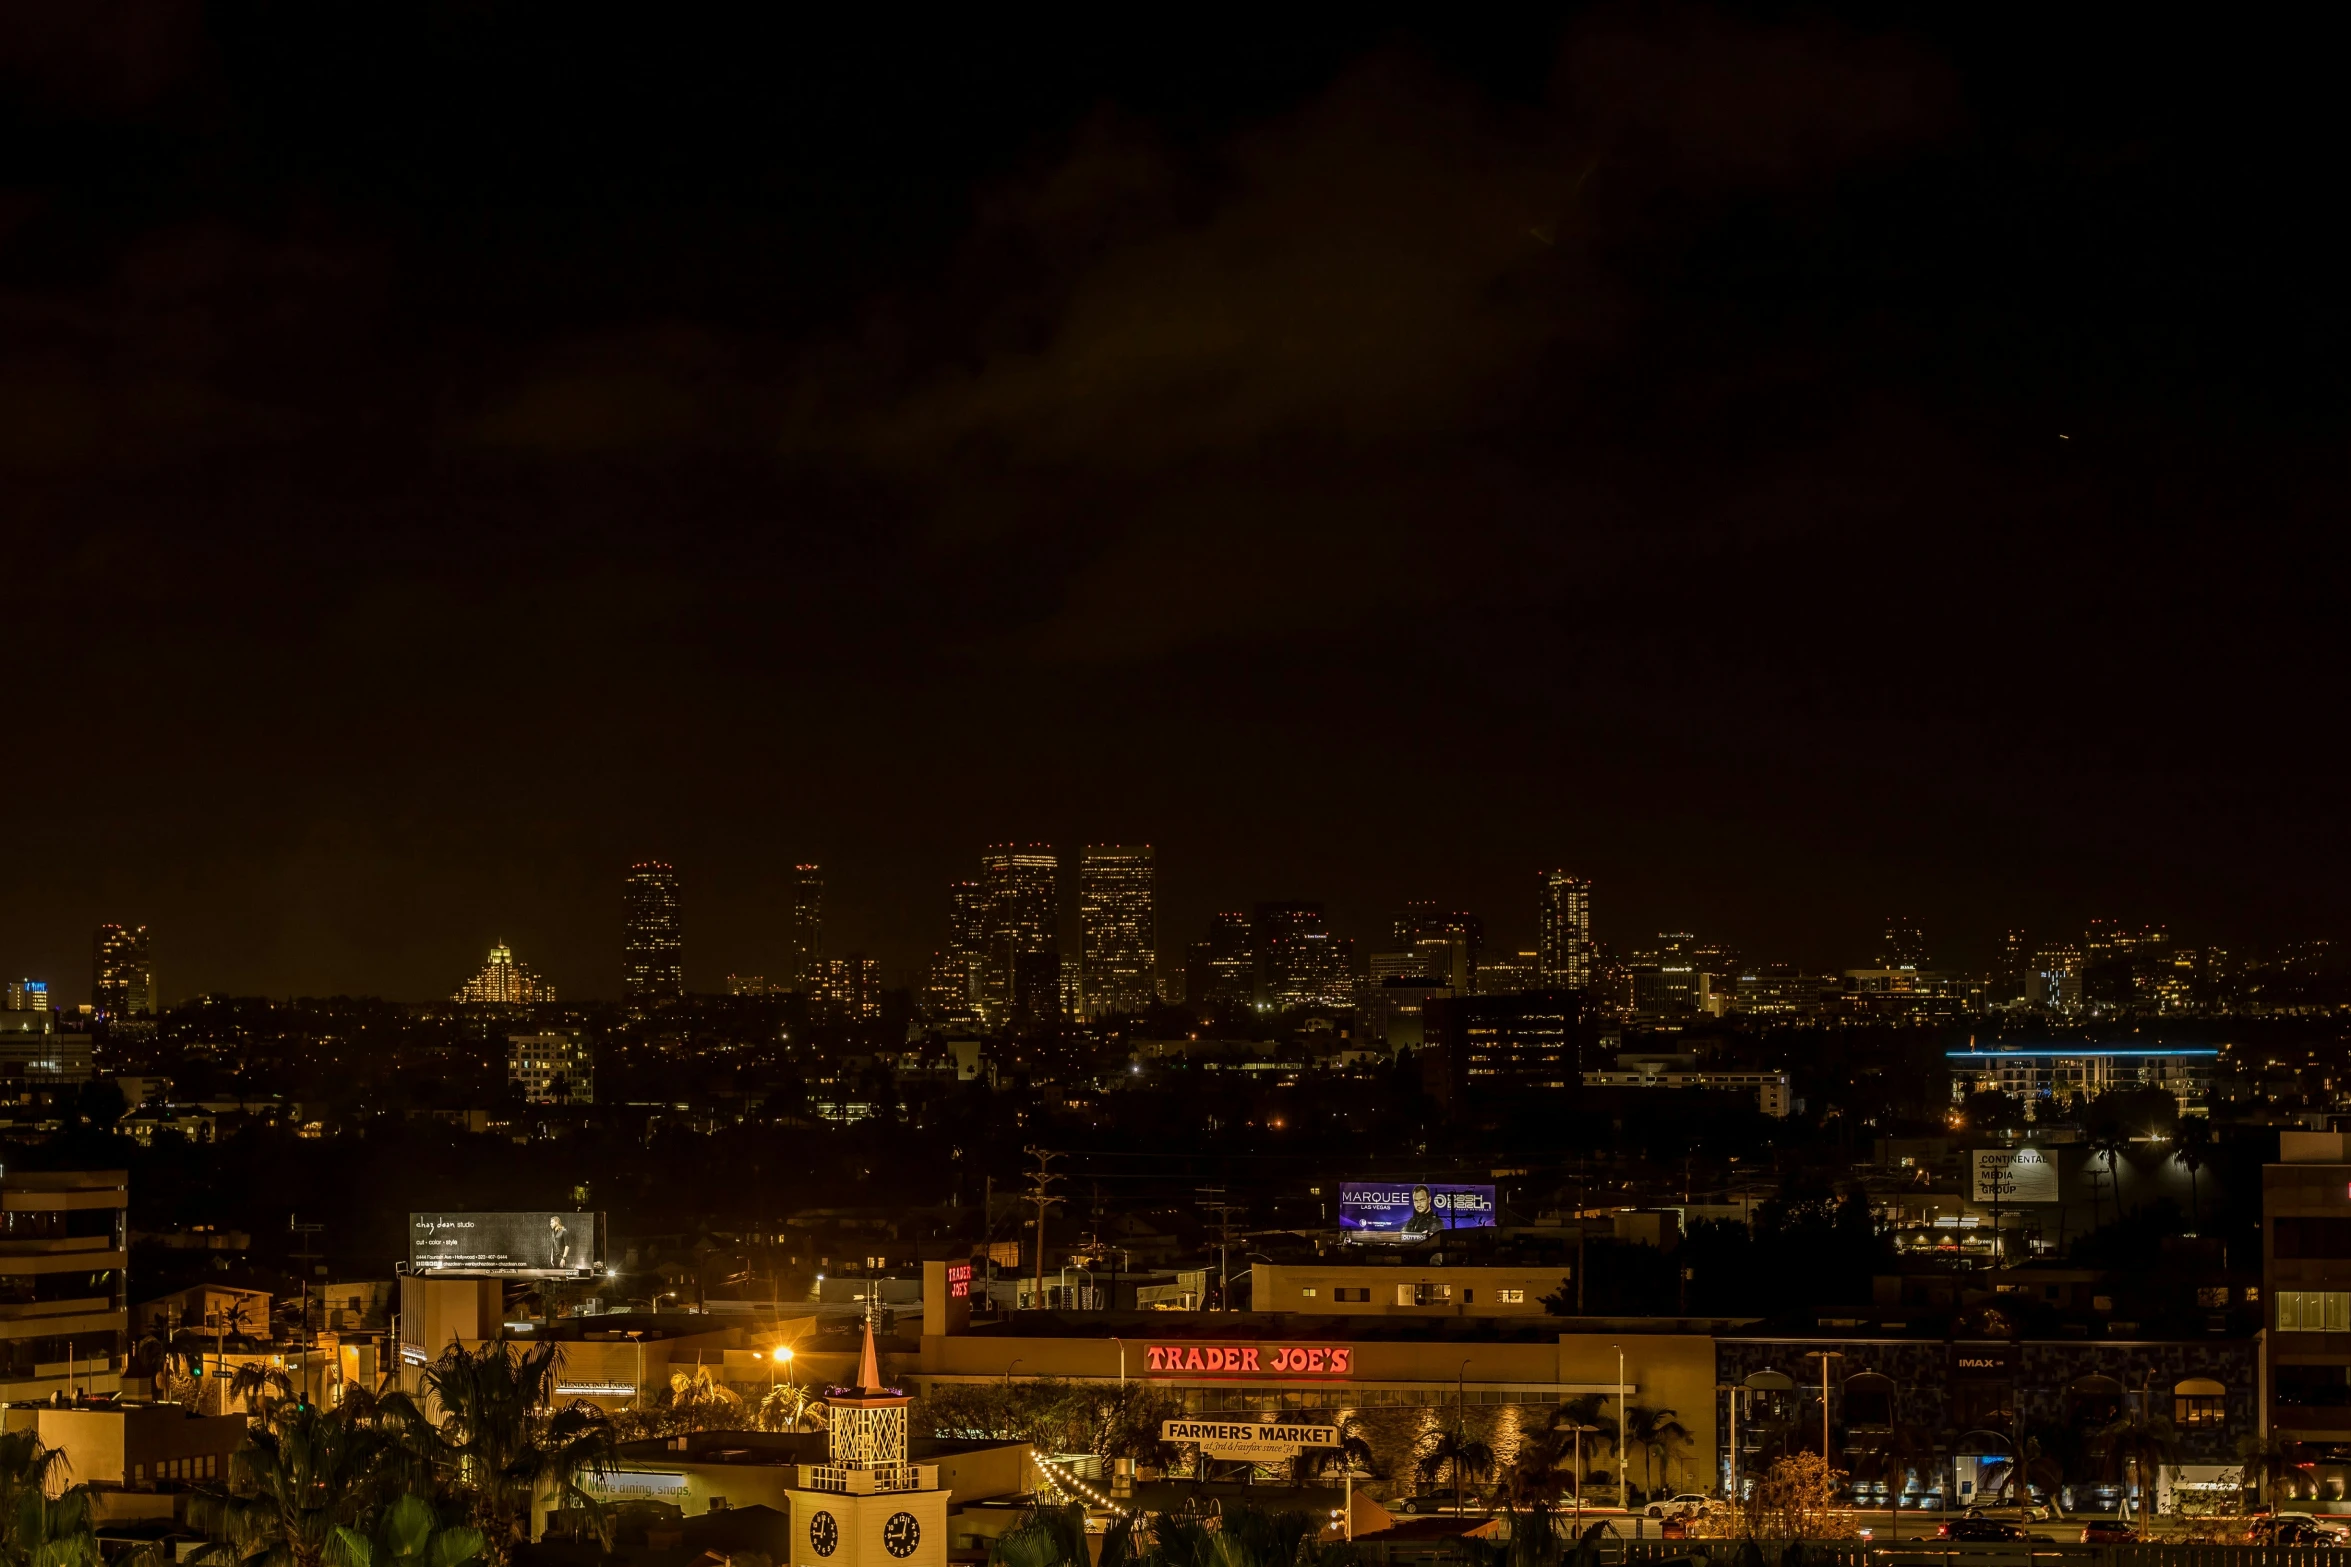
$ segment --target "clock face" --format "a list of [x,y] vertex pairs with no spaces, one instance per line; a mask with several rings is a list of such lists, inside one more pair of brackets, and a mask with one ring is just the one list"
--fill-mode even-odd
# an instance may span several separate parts
[[893,1514],[884,1526],[882,1537],[886,1549],[892,1557],[902,1558],[909,1556],[917,1549],[920,1539],[919,1522],[913,1514],[902,1511]]
[[812,1515],[809,1525],[809,1538],[811,1546],[819,1557],[830,1557],[838,1546],[839,1532],[837,1521],[830,1512],[819,1510]]

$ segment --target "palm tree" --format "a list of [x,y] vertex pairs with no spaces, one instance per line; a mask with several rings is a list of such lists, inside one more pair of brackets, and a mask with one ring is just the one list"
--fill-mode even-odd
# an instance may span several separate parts
[[1415,1465],[1415,1474],[1424,1486],[1432,1484],[1440,1473],[1448,1473],[1459,1507],[1464,1480],[1483,1480],[1491,1477],[1495,1468],[1495,1456],[1487,1444],[1456,1432],[1438,1432],[1428,1439]]
[[1309,1480],[1332,1474],[1353,1471],[1377,1475],[1375,1456],[1361,1420],[1351,1415],[1342,1418],[1338,1426],[1339,1442],[1335,1448],[1304,1448],[1292,1463],[1292,1484],[1301,1487]]
[[1669,1462],[1672,1451],[1686,1445],[1691,1437],[1688,1430],[1678,1422],[1678,1411],[1668,1408],[1633,1405],[1625,1410],[1626,1443],[1625,1450],[1627,1457],[1637,1448],[1644,1455],[1644,1477],[1654,1482]]
[[2133,1486],[2141,1497],[2142,1511],[2148,1506],[2147,1480],[2165,1466],[2178,1464],[2179,1443],[2173,1423],[2165,1416],[2148,1414],[2143,1410],[2126,1413],[2102,1431],[2114,1460],[2128,1467]]
[[[2121,1154],[2128,1151],[2129,1143],[2128,1133],[2118,1122],[2106,1121],[2093,1128],[2087,1142],[2091,1155],[2104,1159],[2110,1184],[2114,1190],[2118,1222],[2126,1215],[2120,1189],[2118,1160]],[[2093,1182],[2094,1226],[2096,1222],[2096,1190]]]
[[989,1567],[1085,1567],[1089,1560],[1083,1507],[1073,1504],[1067,1507],[1036,1506],[1018,1525],[999,1536],[989,1551]]
[[458,1489],[468,1497],[471,1519],[484,1535],[486,1558],[496,1567],[506,1567],[514,1542],[528,1537],[532,1512],[546,1493],[594,1511],[598,1503],[579,1483],[583,1476],[602,1473],[616,1446],[608,1416],[583,1400],[555,1408],[555,1391],[562,1358],[558,1344],[540,1341],[520,1350],[495,1339],[470,1352],[455,1344],[425,1372],[426,1390],[444,1412],[440,1427],[441,1442],[456,1464]]
[[2264,1506],[2273,1505],[2273,1486],[2299,1466],[2298,1446],[2273,1433],[2266,1436],[2248,1432],[2239,1438],[2237,1449],[2243,1476],[2257,1485]]
[[2208,1164],[2212,1145],[2212,1134],[2209,1119],[2202,1116],[2181,1117],[2175,1132],[2176,1151],[2173,1158],[2188,1172],[2191,1182],[2191,1228],[2200,1232],[2200,1198],[2197,1178],[2200,1170]]
[[90,1487],[83,1482],[51,1492],[65,1469],[64,1453],[44,1445],[34,1429],[0,1433],[0,1557],[13,1567],[99,1567],[101,1557],[93,1526]]
[[325,1551],[326,1567],[459,1567],[481,1555],[485,1542],[479,1530],[467,1526],[443,1527],[432,1505],[414,1493],[403,1493],[379,1513],[373,1535],[349,1527],[337,1528]]
[[[1585,1441],[1573,1445],[1581,1448],[1585,1459],[1595,1458],[1603,1441],[1613,1450],[1620,1442],[1619,1425],[1608,1397],[1603,1394],[1583,1394],[1562,1401],[1546,1420],[1547,1428],[1572,1432],[1581,1427]],[[1585,1476],[1580,1471],[1576,1477],[1576,1489],[1579,1495]]]
[[389,1425],[299,1405],[280,1410],[274,1422],[250,1426],[244,1445],[231,1455],[227,1487],[202,1489],[191,1501],[190,1520],[215,1538],[207,1556],[253,1567],[324,1567],[339,1530],[357,1529],[397,1483],[403,1469],[390,1450],[396,1443]]

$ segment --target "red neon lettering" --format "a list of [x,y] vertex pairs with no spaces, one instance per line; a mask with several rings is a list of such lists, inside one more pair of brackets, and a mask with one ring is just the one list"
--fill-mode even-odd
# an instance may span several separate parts
[[1226,1370],[1226,1351],[1220,1347],[1211,1347],[1205,1351],[1207,1369],[1214,1371]]
[[1308,1371],[1319,1372],[1326,1369],[1326,1351],[1320,1347],[1316,1347],[1307,1352],[1308,1363],[1307,1367]]
[[1202,1354],[1199,1348],[1195,1346],[1189,1349],[1186,1355],[1184,1370],[1200,1370],[1205,1369]]
[[1149,1368],[1155,1371],[1165,1369],[1165,1348],[1161,1346],[1150,1346],[1147,1351]]
[[1351,1347],[1333,1347],[1331,1351],[1331,1368],[1334,1373],[1351,1374]]
[[1243,1358],[1243,1364],[1239,1369],[1251,1372],[1255,1372],[1260,1370],[1259,1360],[1260,1350],[1253,1346],[1245,1348],[1240,1352]]

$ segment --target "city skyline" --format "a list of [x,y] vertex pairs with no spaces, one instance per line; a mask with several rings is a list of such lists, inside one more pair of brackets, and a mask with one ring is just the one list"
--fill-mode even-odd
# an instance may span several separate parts
[[[1809,964],[1838,961],[1898,907],[1980,960],[2006,927],[2075,929],[2103,913],[2260,943],[2351,928],[2341,727],[2319,720],[2339,682],[2343,394],[2323,221],[2287,148],[2331,146],[2325,91],[2175,92],[2254,40],[2144,36],[2136,69],[2089,17],[2063,17],[2024,51],[1978,14],[1823,19],[1576,12],[1472,25],[1429,17],[1282,18],[1241,58],[1213,26],[1101,56],[1037,23],[976,29],[921,54],[840,19],[840,71],[799,41],[579,26],[561,73],[475,73],[463,60],[529,58],[537,34],[503,12],[398,50],[338,12],[248,34],[195,24],[148,49],[92,12],[23,56],[4,91],[31,136],[0,294],[25,328],[8,395],[47,413],[8,452],[21,694],[58,758],[0,783],[18,896],[0,911],[0,954],[77,990],[96,922],[149,923],[167,991],[441,993],[504,938],[570,995],[611,991],[609,867],[652,854],[688,869],[697,971],[780,974],[790,867],[825,867],[824,943],[908,973],[940,945],[939,887],[996,840],[1156,844],[1165,941],[1221,910],[1309,898],[1362,944],[1408,899],[1482,911],[1497,939],[1527,946],[1524,879],[1562,864],[1609,890],[1609,933],[1701,927]],[[86,762],[85,715],[124,714],[109,765]]]
[[[1609,901],[1590,879],[1559,868],[1536,873],[1523,939],[1508,920],[1424,897],[1399,900],[1358,934],[1340,927],[1319,900],[1258,900],[1247,910],[1215,910],[1193,931],[1168,933],[1158,908],[1158,861],[1154,845],[1085,845],[1068,864],[1050,843],[996,845],[977,857],[982,880],[950,881],[937,946],[892,962],[821,939],[823,876],[818,864],[796,862],[782,891],[783,929],[766,962],[703,956],[683,936],[689,878],[667,861],[636,861],[621,876],[622,916],[613,938],[620,981],[610,992],[589,984],[563,991],[579,1001],[653,1005],[688,994],[806,993],[851,1015],[872,1016],[881,990],[907,991],[930,1017],[961,1014],[991,1029],[1081,1022],[1110,1011],[1134,1011],[1148,992],[1247,996],[1277,1005],[1337,1004],[1339,979],[1376,984],[1386,975],[1424,976],[1464,994],[1504,990],[1582,990],[1608,970],[1658,961],[1717,976],[1883,974],[1909,969],[1981,979],[2004,1000],[2025,997],[2063,1013],[2097,1000],[2097,975],[2148,951],[2202,972],[2329,946],[2331,938],[2301,935],[2263,944],[2148,920],[2090,916],[2077,929],[2002,927],[1987,939],[1935,941],[1908,912],[1884,914],[1840,953],[1798,959],[1765,937],[1746,942],[1714,928],[1616,931],[1592,915]],[[130,1016],[200,994],[241,994],[199,983],[180,996],[160,992],[148,926],[101,923],[94,931],[91,998],[21,964],[11,987],[37,986],[38,1004],[68,1010],[100,994],[100,976],[114,972]],[[551,1002],[558,986],[501,939],[483,968],[456,988],[458,1001]],[[747,951],[741,933],[717,932],[712,943],[721,955]],[[1303,936],[1314,948],[1296,977],[1288,953]],[[1086,975],[1098,964],[1096,981],[1121,1004],[1102,1005]],[[387,988],[337,992],[424,1001]]]

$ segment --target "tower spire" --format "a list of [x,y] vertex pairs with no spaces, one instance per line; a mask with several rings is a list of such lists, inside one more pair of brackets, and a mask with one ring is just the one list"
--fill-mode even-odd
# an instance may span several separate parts
[[860,1391],[871,1392],[884,1391],[878,1368],[878,1360],[872,1322],[870,1313],[864,1325],[864,1334],[858,1384]]

